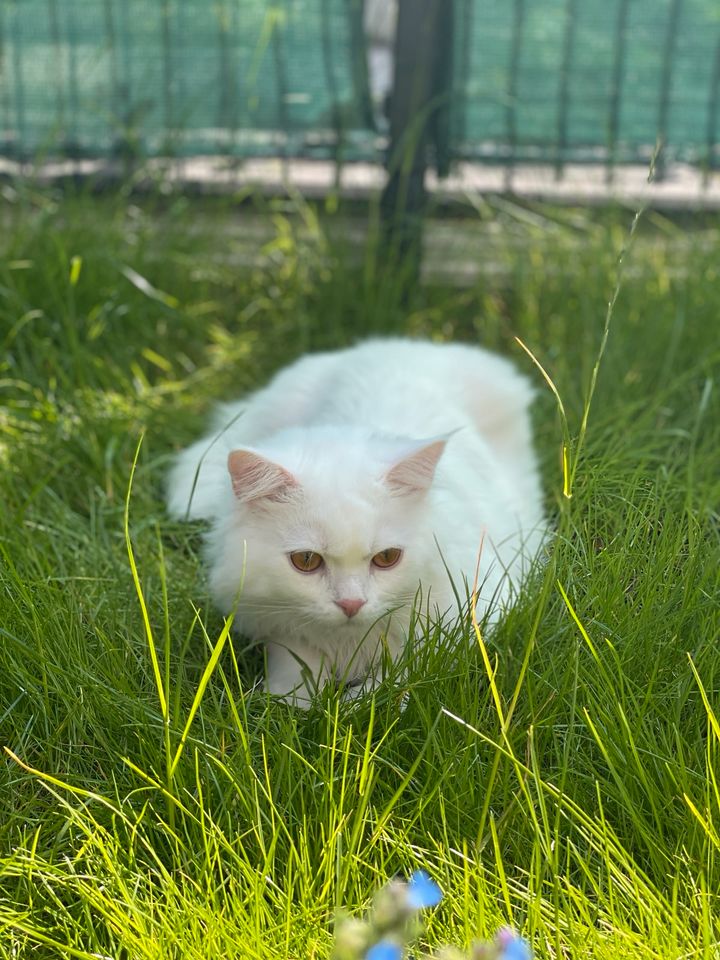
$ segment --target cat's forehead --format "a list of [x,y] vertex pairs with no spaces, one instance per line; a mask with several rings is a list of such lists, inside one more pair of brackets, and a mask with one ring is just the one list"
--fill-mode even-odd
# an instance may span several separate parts
[[334,557],[365,557],[390,545],[400,545],[406,538],[407,519],[400,505],[387,496],[380,496],[371,484],[367,489],[306,489],[289,517],[288,535],[298,542],[304,539],[315,549]]
[[302,505],[297,512],[296,521],[310,533],[314,534],[325,548],[342,553],[367,550],[375,542],[378,527],[387,524],[386,511],[373,496],[363,496],[358,490],[327,490],[309,489],[303,491]]
[[276,433],[267,446],[267,455],[294,474],[306,489],[319,492],[337,487],[349,491],[379,480],[389,468],[407,449],[407,441],[379,436],[361,427],[324,426],[311,429],[290,428]]

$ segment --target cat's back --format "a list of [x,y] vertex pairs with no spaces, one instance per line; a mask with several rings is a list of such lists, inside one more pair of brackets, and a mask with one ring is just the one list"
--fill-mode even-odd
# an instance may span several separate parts
[[[437,343],[398,338],[369,340],[346,350],[307,356],[286,371],[289,388],[295,379],[301,394],[323,398],[307,410],[307,423],[349,423],[377,429],[381,431],[421,437],[458,428],[467,424],[468,418],[480,431],[526,409],[533,394],[528,382],[507,359],[476,346],[453,343]],[[278,378],[277,387],[282,390],[283,385]]]

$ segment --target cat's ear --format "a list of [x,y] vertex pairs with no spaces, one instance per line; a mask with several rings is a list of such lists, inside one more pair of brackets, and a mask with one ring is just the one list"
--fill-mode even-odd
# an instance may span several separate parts
[[403,495],[425,492],[431,485],[439,459],[444,451],[448,438],[441,438],[422,445],[395,463],[385,475],[384,480],[394,494]]
[[246,503],[267,500],[276,502],[289,499],[299,485],[295,477],[283,467],[250,450],[239,449],[231,452],[228,457],[228,468],[232,483],[233,491],[237,499]]

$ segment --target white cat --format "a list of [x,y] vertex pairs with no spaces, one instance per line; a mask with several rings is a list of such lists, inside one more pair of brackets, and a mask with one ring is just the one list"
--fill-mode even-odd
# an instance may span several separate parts
[[378,338],[345,350],[306,356],[280,372],[267,386],[240,402],[221,406],[210,434],[181,453],[169,477],[169,511],[173,516],[211,520],[207,549],[211,590],[223,613],[235,612],[235,628],[267,645],[269,692],[305,704],[317,684],[336,679],[366,687],[375,683],[381,643],[396,657],[407,641],[412,607],[421,588],[423,608],[432,615],[457,618],[459,612],[452,580],[463,598],[472,589],[480,551],[479,604],[493,620],[514,595],[542,541],[544,528],[540,486],[528,414],[533,390],[508,360],[473,346]]

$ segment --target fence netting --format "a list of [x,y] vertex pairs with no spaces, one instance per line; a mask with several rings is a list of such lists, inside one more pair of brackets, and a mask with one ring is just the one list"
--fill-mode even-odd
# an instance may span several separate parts
[[454,158],[562,163],[567,161],[648,162],[658,140],[665,142],[667,156],[709,166],[717,164],[720,127],[720,3],[716,0],[455,0],[455,20],[449,153]]
[[0,0],[0,150],[9,156],[26,157],[41,155],[100,156],[117,154],[168,155],[226,154],[243,156],[302,155],[334,157],[345,148],[349,158],[375,156],[373,118],[367,94],[365,55],[362,45],[362,0],[76,0]]
[[[387,147],[381,107],[371,96],[372,40],[365,35],[367,4],[394,0],[0,0],[0,153],[12,158],[224,155],[242,157],[277,156],[382,161]],[[666,143],[666,156],[714,168],[720,161],[720,2],[716,0],[443,0],[437,40],[446,60],[433,108],[442,115],[437,157],[447,160],[519,162],[647,162],[659,138]]]

